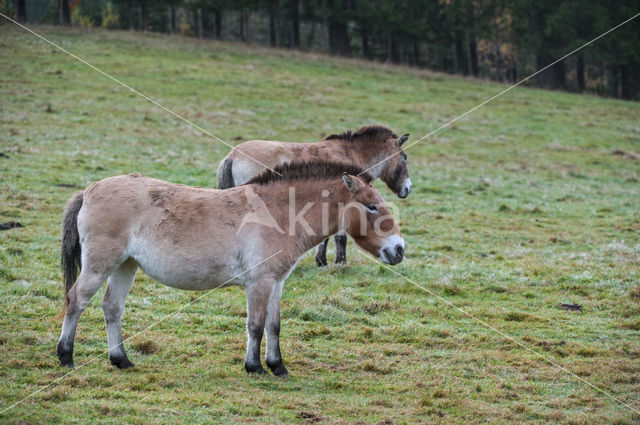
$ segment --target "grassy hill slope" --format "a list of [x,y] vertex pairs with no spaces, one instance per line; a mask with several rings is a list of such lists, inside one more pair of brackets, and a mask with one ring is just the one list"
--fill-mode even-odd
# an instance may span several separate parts
[[[284,286],[281,350],[292,377],[284,382],[271,376],[247,376],[243,370],[245,305],[243,290],[235,288],[216,291],[125,344],[137,368],[119,372],[102,356],[0,416],[2,423],[172,423],[391,423],[638,423],[639,415],[379,266],[350,245],[347,266],[318,269],[307,254]],[[639,410],[640,406],[640,160],[631,157],[640,150],[640,104],[528,89],[517,88],[407,151],[414,191],[407,200],[397,200],[378,182],[385,198],[399,205],[408,258],[394,269]],[[94,180],[131,171],[189,185],[214,186],[216,165],[229,149],[15,26],[2,25],[0,29],[0,222],[19,221],[25,226],[0,233],[0,410],[67,373],[56,365],[55,348],[61,325],[54,317],[63,303],[59,265],[59,226],[62,210],[71,195]],[[278,50],[157,35],[37,27],[53,41],[231,143],[257,138],[311,142],[330,134],[377,122],[416,139],[507,87],[498,84],[364,62]],[[201,294],[176,291],[155,282],[140,272],[127,302],[123,323],[124,336],[133,335]],[[106,351],[107,345],[100,299],[104,289],[97,294],[80,321],[76,344],[76,366]],[[581,304],[582,311],[565,311],[559,304]]]

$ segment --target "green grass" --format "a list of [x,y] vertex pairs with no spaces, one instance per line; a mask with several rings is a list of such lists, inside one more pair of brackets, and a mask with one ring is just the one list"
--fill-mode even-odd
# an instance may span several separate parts
[[[76,343],[76,365],[100,357],[0,416],[2,423],[234,423],[489,423],[635,424],[640,416],[381,267],[350,245],[347,267],[316,268],[311,254],[305,255],[286,283],[283,300],[282,351],[292,379],[247,376],[243,370],[245,303],[241,288],[218,290],[125,344],[137,368],[122,372],[111,367],[104,353],[107,347],[99,292],[80,321]],[[611,153],[613,149],[640,152],[640,104],[521,88],[517,88],[407,151],[414,191],[407,200],[397,200],[378,182],[383,196],[399,205],[408,257],[396,270],[632,406],[640,409],[640,161]],[[229,150],[92,70],[15,27],[1,25],[0,30],[0,151],[9,157],[0,157],[0,222],[19,221],[26,227],[0,232],[0,410],[67,373],[56,364],[55,348],[61,325],[54,317],[63,304],[59,259],[59,223],[63,208],[73,193],[98,179],[131,171],[189,185],[214,186],[217,163]],[[228,43],[206,42],[162,35],[36,27],[55,42],[233,144],[253,138],[314,141],[327,134],[378,122],[419,138],[506,87],[498,84],[376,64]],[[172,290],[139,273],[123,319],[124,336],[131,336],[201,294]],[[584,311],[564,311],[559,303],[579,303]]]

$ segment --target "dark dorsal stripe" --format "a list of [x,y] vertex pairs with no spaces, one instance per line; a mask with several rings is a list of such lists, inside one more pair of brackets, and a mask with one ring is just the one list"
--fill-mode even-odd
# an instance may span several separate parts
[[249,180],[246,184],[255,184],[264,185],[277,182],[285,182],[305,180],[315,180],[328,179],[342,176],[345,172],[350,175],[362,177],[368,184],[373,180],[372,176],[361,168],[354,165],[340,162],[317,160],[310,161],[286,163],[276,167],[272,170],[267,170]]
[[372,126],[365,126],[354,132],[350,131],[347,131],[341,134],[333,134],[324,138],[324,140],[345,140],[351,142],[356,142],[360,141],[367,142],[374,142],[383,141],[392,138],[397,138],[397,135],[392,130],[385,126],[377,125]]

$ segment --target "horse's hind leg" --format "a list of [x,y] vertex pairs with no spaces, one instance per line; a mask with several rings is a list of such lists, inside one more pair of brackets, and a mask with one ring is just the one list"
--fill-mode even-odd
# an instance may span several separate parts
[[67,301],[65,317],[63,323],[61,336],[57,348],[57,354],[62,366],[74,367],[73,358],[73,352],[76,329],[79,318],[86,308],[91,298],[98,290],[107,278],[108,274],[92,272],[89,267],[83,268],[78,278],[67,294]]
[[316,264],[320,267],[325,266],[327,265],[326,252],[329,240],[327,237],[322,243],[317,246],[317,249],[315,257]]
[[266,351],[266,364],[272,371],[274,375],[285,378],[289,376],[288,372],[282,360],[279,341],[280,329],[280,305],[282,293],[283,280],[275,284],[272,291],[268,307],[265,328],[267,336]]
[[121,329],[121,318],[124,311],[125,300],[134,281],[138,266],[134,260],[128,259],[113,272],[109,278],[105,294],[102,303],[103,312],[104,310],[109,350],[109,359],[112,364],[121,369],[132,367],[135,365],[128,359],[123,345]]
[[346,232],[342,231],[334,236],[336,247],[336,264],[342,264],[346,263],[346,249],[347,239]]

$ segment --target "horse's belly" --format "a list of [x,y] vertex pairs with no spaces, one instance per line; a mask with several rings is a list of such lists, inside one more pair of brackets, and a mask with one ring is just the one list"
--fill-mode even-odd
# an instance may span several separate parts
[[157,265],[151,265],[138,262],[143,271],[151,277],[161,283],[178,289],[189,290],[207,290],[226,286],[241,285],[242,283],[237,280],[233,280],[222,270],[211,272],[203,273],[197,270],[158,267]]
[[132,251],[131,256],[139,265],[146,274],[161,283],[175,288],[187,290],[206,290],[225,286],[244,285],[244,281],[233,273],[232,261],[225,262],[223,256],[215,252],[186,253],[182,252],[166,252],[148,247],[140,247]]

